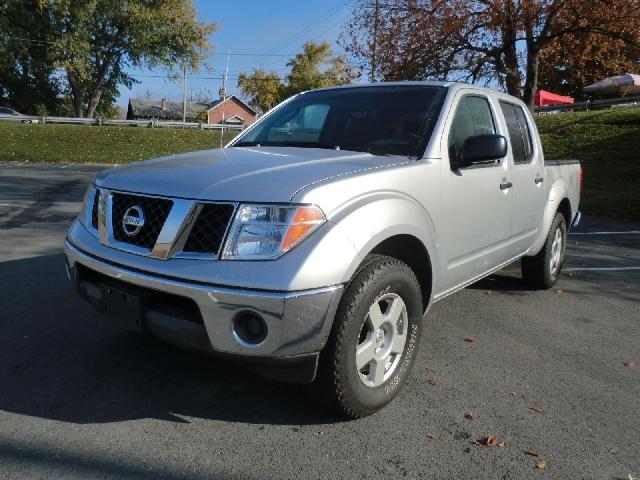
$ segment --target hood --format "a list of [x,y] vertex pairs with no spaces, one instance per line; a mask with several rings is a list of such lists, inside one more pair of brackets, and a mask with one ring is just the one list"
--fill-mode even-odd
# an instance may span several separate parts
[[331,178],[365,170],[385,167],[408,162],[408,158],[377,156],[367,153],[311,148],[273,147],[232,147],[228,148],[195,152],[156,159],[118,167],[101,172],[96,179],[96,185],[106,188],[141,193],[205,200],[260,202],[288,202],[297,191],[311,184]]

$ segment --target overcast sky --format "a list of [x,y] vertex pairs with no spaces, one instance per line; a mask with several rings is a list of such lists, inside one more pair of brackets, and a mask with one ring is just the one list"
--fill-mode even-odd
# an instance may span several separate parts
[[[213,98],[217,98],[227,59],[227,52],[231,51],[227,89],[229,94],[237,93],[237,78],[239,73],[251,71],[253,67],[262,66],[269,71],[275,71],[281,75],[287,74],[286,62],[299,51],[306,41],[328,41],[336,53],[342,53],[336,42],[342,25],[346,22],[354,0],[244,0],[238,1],[194,0],[199,19],[208,22],[216,22],[220,28],[211,37],[210,41],[215,47],[214,53],[208,60],[211,70],[204,69],[188,78],[187,86],[188,98],[202,92]],[[149,71],[136,69],[129,72],[142,83],[133,86],[131,90],[121,86],[119,104],[125,107],[130,97],[143,96],[148,93],[153,98],[166,98],[174,100],[182,100],[182,83],[166,79],[167,72],[162,70]]]

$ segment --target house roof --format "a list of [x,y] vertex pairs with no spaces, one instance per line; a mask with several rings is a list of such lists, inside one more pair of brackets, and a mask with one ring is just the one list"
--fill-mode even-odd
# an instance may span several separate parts
[[[183,106],[182,102],[167,102],[167,106],[166,110],[162,110],[162,100],[135,98],[131,98],[129,102],[133,115],[137,117],[175,119],[182,120],[183,116]],[[199,112],[208,110],[212,104],[200,102],[186,102],[186,117],[190,119],[196,118]]]
[[228,117],[224,118],[224,123],[236,123],[241,124],[245,122],[245,120],[243,117],[233,114],[235,115],[231,115]]
[[[129,102],[133,116],[146,118],[171,119],[182,120],[183,116],[183,106],[182,102],[174,102],[168,101],[166,110],[162,110],[162,100],[137,98],[130,98]],[[201,111],[209,111],[226,102],[233,98],[242,105],[255,114],[257,114],[256,110],[234,95],[232,95],[223,100],[219,99],[212,102],[186,102],[186,117],[194,120]]]
[[216,100],[210,104],[209,105],[208,110],[210,110],[215,108],[231,99],[234,99],[241,104],[251,111],[255,114],[259,113],[252,107],[246,103],[241,100],[241,99],[234,95],[230,95],[223,100],[221,99]]

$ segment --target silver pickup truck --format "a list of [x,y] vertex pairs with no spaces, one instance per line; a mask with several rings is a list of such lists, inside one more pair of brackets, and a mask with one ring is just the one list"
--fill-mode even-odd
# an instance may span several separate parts
[[[461,83],[402,82],[332,88],[305,92],[282,103],[223,148],[161,158],[103,171],[88,189],[81,214],[70,229],[66,241],[67,269],[80,294],[98,309],[136,330],[147,332],[175,345],[239,359],[269,378],[309,383],[314,394],[340,413],[352,419],[371,414],[392,400],[406,381],[417,353],[425,313],[434,302],[520,259],[523,279],[534,288],[550,288],[557,280],[564,261],[567,229],[579,220],[581,168],[577,161],[545,162],[535,123],[523,103],[511,96]],[[203,356],[203,368],[211,368]]]

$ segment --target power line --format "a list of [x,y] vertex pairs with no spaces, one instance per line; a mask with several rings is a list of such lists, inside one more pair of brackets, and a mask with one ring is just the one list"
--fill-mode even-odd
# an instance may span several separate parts
[[286,40],[278,44],[266,52],[272,54],[280,50],[286,46],[307,34],[312,30],[334,15],[342,8],[348,4],[350,0],[341,0],[322,15]]

